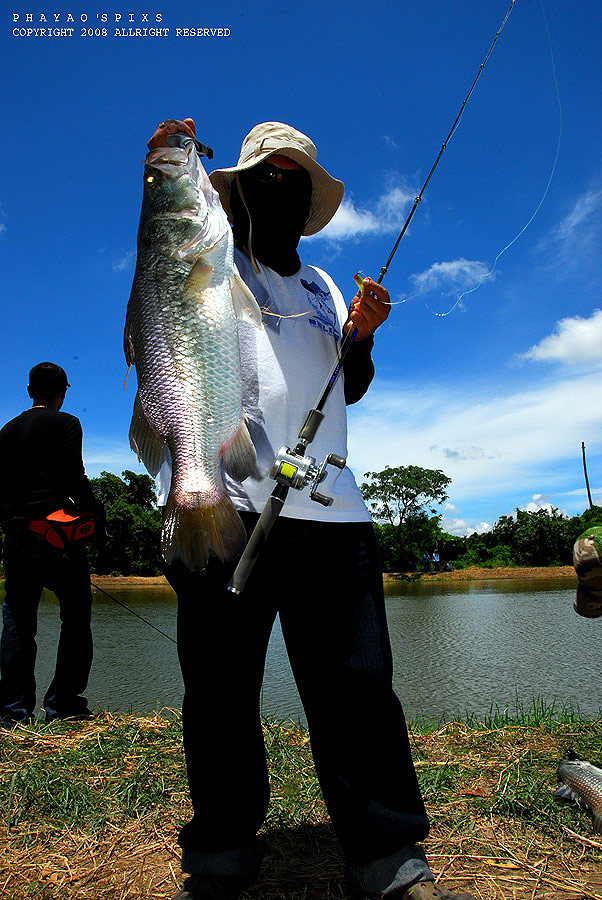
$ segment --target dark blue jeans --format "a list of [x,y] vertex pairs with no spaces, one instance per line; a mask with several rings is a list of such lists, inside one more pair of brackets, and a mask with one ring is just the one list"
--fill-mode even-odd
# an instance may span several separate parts
[[87,713],[87,700],[82,694],[86,687],[92,662],[91,606],[92,602],[87,554],[83,547],[64,554],[27,532],[21,531],[5,536],[3,558],[6,594],[3,606],[3,629],[0,644],[0,717],[6,721],[26,721],[34,712],[36,703],[35,664],[37,649],[35,638],[37,630],[37,612],[43,588],[48,588],[56,594],[60,604],[61,630],[57,653],[55,675],[46,693],[43,703],[47,720]]
[[[270,794],[260,719],[260,696],[266,651],[275,616],[279,613],[290,662],[308,721],[315,766],[331,819],[348,863],[348,875],[366,887],[361,872],[370,874],[384,861],[393,860],[376,891],[383,891],[403,868],[405,883],[432,877],[421,850],[414,845],[428,834],[428,821],[415,774],[403,712],[392,688],[392,657],[386,623],[381,570],[372,526],[368,523],[332,524],[280,518],[242,594],[238,598],[224,590],[233,568],[212,559],[206,570],[195,576],[179,565],[170,566],[168,576],[178,595],[178,647],[185,688],[183,707],[184,746],[194,817],[180,832],[184,872],[255,876],[262,856],[256,836],[265,818]],[[242,514],[250,533],[258,516]]]

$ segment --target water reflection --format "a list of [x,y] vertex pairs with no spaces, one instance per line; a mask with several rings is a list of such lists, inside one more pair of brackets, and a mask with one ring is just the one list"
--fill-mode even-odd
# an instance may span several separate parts
[[[597,715],[602,704],[598,675],[602,667],[602,622],[579,618],[573,611],[574,581],[569,578],[565,584],[557,581],[425,584],[389,583],[386,587],[387,611],[394,657],[394,685],[408,717],[456,717],[463,714],[486,715],[494,705],[513,708],[517,698],[527,707],[536,695],[550,703],[578,705],[585,715]],[[102,595],[95,592],[93,618],[95,657],[88,692],[90,704],[115,711],[144,713],[161,707],[180,708],[183,690],[175,645]],[[288,661],[278,621],[269,645],[262,699],[263,713],[305,722]],[[169,587],[118,588],[110,592],[175,639],[176,600]],[[36,675],[41,697],[52,676],[59,626],[57,599],[47,592],[40,605]]]

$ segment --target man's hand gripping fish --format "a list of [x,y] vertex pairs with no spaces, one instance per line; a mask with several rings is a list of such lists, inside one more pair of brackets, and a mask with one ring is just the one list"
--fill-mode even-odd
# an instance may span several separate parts
[[143,201],[138,236],[137,264],[126,319],[124,345],[127,364],[136,366],[138,387],[130,430],[130,444],[153,477],[171,456],[172,474],[161,539],[163,556],[168,563],[180,559],[191,571],[204,568],[212,552],[222,560],[234,559],[242,550],[247,537],[241,520],[223,485],[221,466],[239,482],[250,475],[257,458],[243,416],[237,316],[245,317],[261,328],[261,311],[233,263],[233,239],[227,217],[201,163],[193,140],[184,140],[183,146],[154,149],[146,156]]

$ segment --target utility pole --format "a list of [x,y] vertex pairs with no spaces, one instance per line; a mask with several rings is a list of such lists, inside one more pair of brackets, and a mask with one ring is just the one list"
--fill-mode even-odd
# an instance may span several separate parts
[[584,473],[589,505],[590,510],[593,506],[590,488],[587,471],[585,451],[585,445],[583,441],[581,446],[582,450],[582,454]]

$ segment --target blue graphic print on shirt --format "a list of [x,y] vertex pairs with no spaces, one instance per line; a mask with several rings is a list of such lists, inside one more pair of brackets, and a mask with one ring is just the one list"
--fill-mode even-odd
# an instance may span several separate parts
[[309,324],[314,327],[319,329],[325,333],[333,336],[337,339],[340,339],[340,333],[331,295],[329,291],[324,291],[315,281],[309,282],[300,278],[301,285],[306,289],[308,299],[315,313],[308,318]]

